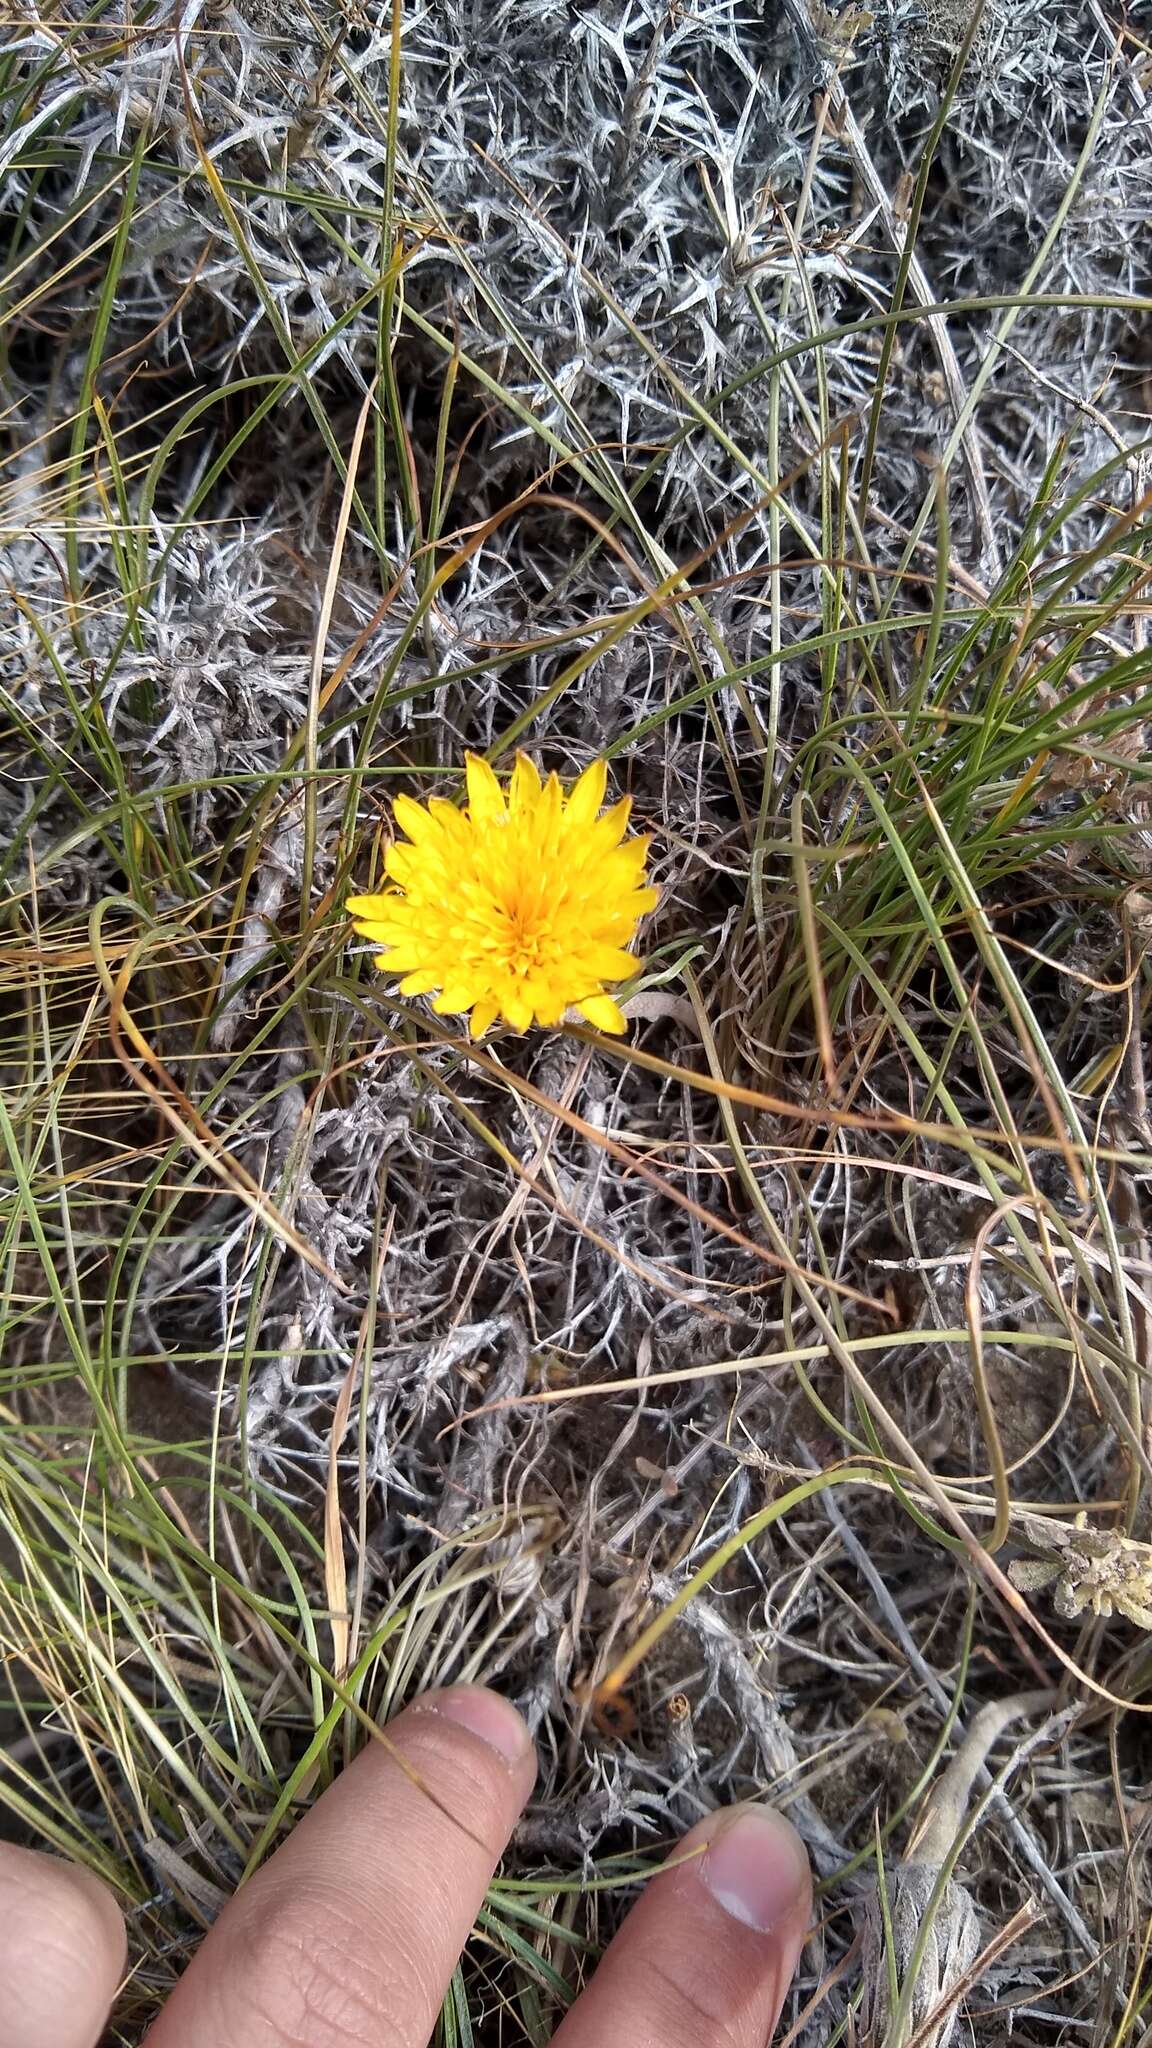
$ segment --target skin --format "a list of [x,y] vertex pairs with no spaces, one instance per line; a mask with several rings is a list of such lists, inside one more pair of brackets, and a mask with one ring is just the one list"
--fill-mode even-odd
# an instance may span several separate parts
[[[535,1758],[526,1726],[508,1703],[484,1689],[461,1687],[420,1699],[388,1727],[391,1750],[372,1744],[318,1801],[287,1841],[221,1914],[147,2038],[146,2048],[426,2048],[454,1965],[535,1778]],[[693,1830],[647,1887],[554,2040],[562,2048],[766,2048],[800,1954],[811,1915],[811,1881],[803,1846],[788,1823],[767,1808],[747,1807],[720,1812]],[[0,1844],[0,2040],[6,2048],[96,2048],[127,1958],[123,1921],[111,1894],[91,1875],[37,1852]]]

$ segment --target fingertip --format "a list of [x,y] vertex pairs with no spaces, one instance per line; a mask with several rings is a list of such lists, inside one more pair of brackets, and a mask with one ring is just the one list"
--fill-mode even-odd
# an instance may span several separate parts
[[647,1887],[619,1931],[583,1996],[561,2026],[556,2048],[596,2048],[603,2039],[659,2039],[663,2048],[763,2048],[776,2025],[803,1950],[812,1911],[811,1873],[804,1846],[789,1822],[773,1808],[749,1805],[715,1812],[691,1830]]
[[532,1784],[536,1763],[528,1728],[510,1703],[480,1687],[457,1686],[417,1698],[383,1728],[300,1821],[285,1843],[222,1914],[154,2027],[155,2048],[191,2048],[191,2044],[371,2040],[427,2042],[460,1955]]
[[99,1948],[117,1983],[123,1975],[127,1960],[127,1933],[124,1915],[110,1886],[84,1866],[60,1864],[83,1906],[77,1906],[81,1919],[86,1922],[87,1936],[94,1948]]
[[794,1826],[775,1808],[751,1803],[711,1816],[684,1846],[704,1844],[699,1863],[699,1879],[722,1910],[760,1934],[772,1934],[809,1920],[813,1888],[808,1854]]
[[110,1889],[89,1871],[51,1855],[11,1845],[0,1845],[0,2038],[7,2048],[83,2048],[98,2037],[125,1969],[127,1946],[124,1919]]
[[413,1704],[412,1713],[433,1715],[477,1737],[500,1756],[509,1767],[520,1768],[535,1752],[527,1723],[509,1700],[488,1688],[475,1685],[459,1685],[437,1692],[424,1695]]

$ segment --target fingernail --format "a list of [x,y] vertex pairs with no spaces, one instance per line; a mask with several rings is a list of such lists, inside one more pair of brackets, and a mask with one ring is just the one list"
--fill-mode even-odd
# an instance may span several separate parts
[[737,1810],[721,1823],[699,1862],[700,1878],[719,1905],[734,1918],[759,1932],[769,1933],[798,1908],[809,1892],[810,1878],[808,1859],[801,1840],[790,1823],[773,1809],[751,1805]]
[[428,1710],[468,1730],[494,1750],[510,1765],[518,1764],[526,1754],[531,1740],[527,1726],[518,1711],[503,1697],[484,1687],[457,1687],[438,1695],[428,1702]]

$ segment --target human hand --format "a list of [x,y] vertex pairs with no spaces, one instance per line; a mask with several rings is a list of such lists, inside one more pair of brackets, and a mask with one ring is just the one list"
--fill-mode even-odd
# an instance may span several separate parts
[[[279,1850],[222,1912],[147,2038],[147,2048],[426,2048],[451,1975],[501,1853],[534,1782],[535,1760],[527,1728],[508,1702],[477,1687],[424,1696],[388,1726],[390,1749],[373,1742],[326,1792]],[[765,1808],[747,1807],[718,1813],[693,1829],[649,1884],[554,2039],[559,2048],[766,2048],[800,1953],[812,1905],[806,1853],[790,1824]],[[4,2048],[96,2048],[126,1958],[123,1922],[110,1892],[92,1875],[37,1852],[0,1844],[0,2041]]]

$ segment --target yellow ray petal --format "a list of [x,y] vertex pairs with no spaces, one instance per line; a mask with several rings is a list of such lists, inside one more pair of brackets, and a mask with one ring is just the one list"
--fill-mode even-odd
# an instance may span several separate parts
[[399,793],[393,800],[393,814],[396,825],[415,844],[425,844],[437,836],[438,819],[427,808],[405,793]]
[[[393,975],[411,972],[426,964],[422,958],[420,950],[407,938],[396,941],[386,936],[382,941],[375,941],[373,933],[366,933],[370,943],[382,943],[388,950],[378,958],[387,960],[387,971]],[[435,986],[441,978],[437,974]]]
[[608,765],[606,760],[597,758],[580,775],[567,800],[566,819],[569,827],[577,829],[591,825],[603,803],[607,782]]
[[540,777],[535,765],[527,755],[520,753],[517,757],[510,784],[509,795],[510,815],[519,816],[532,811],[539,800],[542,787]]
[[640,966],[640,960],[629,951],[606,944],[592,944],[585,949],[582,957],[586,963],[590,974],[597,982],[627,980]]
[[630,797],[626,796],[619,800],[593,822],[588,835],[588,855],[601,856],[617,846],[626,833],[632,806]]
[[441,993],[434,1000],[432,1006],[435,1014],[460,1014],[470,1010],[478,998],[479,992],[475,980],[459,978],[454,981],[446,980]]
[[457,807],[446,798],[435,796],[430,798],[427,807],[430,816],[455,848],[468,845],[471,831],[470,821]]
[[532,1021],[532,1006],[522,992],[509,990],[502,998],[502,1012],[505,1019],[514,1031],[521,1033],[528,1029]]
[[395,899],[394,895],[390,892],[348,896],[345,900],[344,907],[351,917],[375,918],[380,916]]
[[476,1003],[472,1011],[469,1027],[472,1038],[478,1038],[489,1029],[498,1014],[499,1006],[495,998],[485,998]]
[[388,848],[385,857],[385,869],[390,879],[404,887],[419,874],[419,851],[415,846],[395,840]]
[[553,1028],[560,1024],[568,1004],[564,997],[551,995],[539,997],[534,1005],[535,1022],[542,1028]]
[[479,827],[506,820],[507,810],[504,796],[493,770],[488,762],[474,753],[467,753],[465,759],[466,778],[469,812],[473,824]]
[[619,1005],[609,996],[601,994],[580,1001],[576,1006],[580,1012],[593,1027],[609,1034],[618,1035],[627,1031],[627,1020]]

